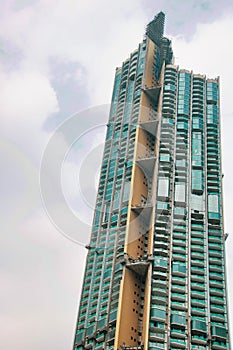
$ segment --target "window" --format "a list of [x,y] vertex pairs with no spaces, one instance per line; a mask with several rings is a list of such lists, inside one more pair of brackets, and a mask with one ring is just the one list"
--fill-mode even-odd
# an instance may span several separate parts
[[219,199],[217,194],[209,194],[208,197],[208,210],[209,212],[218,213],[219,211]]
[[174,210],[174,214],[177,215],[185,215],[186,213],[186,209],[182,207],[175,207]]
[[95,214],[94,225],[98,225],[99,223],[102,210],[102,208],[100,207],[96,207],[96,208]]
[[160,161],[169,162],[170,162],[170,154],[160,154]]
[[186,265],[184,264],[174,263],[172,269],[173,272],[180,272],[185,274],[186,272]]
[[110,209],[110,204],[111,203],[107,202],[104,207],[104,209],[103,222],[106,223],[108,222]]
[[114,196],[113,206],[113,210],[118,208],[119,207],[120,199],[120,190],[116,190]]
[[186,194],[186,188],[185,183],[176,183],[175,186],[175,201],[178,202],[185,202]]
[[164,202],[159,202],[158,200],[157,205],[157,209],[160,210],[167,210],[168,208],[168,203]]
[[130,183],[129,181],[125,181],[124,187],[123,200],[124,201],[125,201],[129,200],[130,190]]
[[200,195],[192,194],[191,197],[191,210],[203,211],[204,209],[204,199],[202,195]]
[[186,167],[186,160],[184,159],[177,159],[176,162],[176,166],[179,167]]
[[192,169],[192,189],[193,191],[197,190],[198,191],[202,191],[203,189],[203,174],[202,170]]
[[169,197],[169,179],[167,178],[159,178],[158,189],[158,196],[165,197]]
[[154,319],[154,318],[163,319],[165,320],[166,318],[166,311],[161,309],[156,308],[152,308],[151,311],[151,318]]

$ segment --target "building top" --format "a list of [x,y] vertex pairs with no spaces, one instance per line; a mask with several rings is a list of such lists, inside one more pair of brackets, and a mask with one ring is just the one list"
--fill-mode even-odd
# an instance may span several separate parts
[[163,37],[164,31],[165,15],[163,12],[159,12],[154,18],[147,26],[146,31],[146,35],[153,41],[158,45],[160,45],[160,43]]

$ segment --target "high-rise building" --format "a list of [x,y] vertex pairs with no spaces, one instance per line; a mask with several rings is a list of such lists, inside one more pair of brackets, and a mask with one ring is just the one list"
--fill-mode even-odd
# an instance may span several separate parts
[[220,118],[219,93],[219,79],[209,79],[174,65],[170,40],[163,36],[165,15],[161,12],[148,24],[144,40],[116,72],[112,99],[92,230],[87,259],[74,345],[74,349],[117,350],[125,349],[164,350],[182,349],[193,350],[230,350],[225,271],[225,239],[223,217]]

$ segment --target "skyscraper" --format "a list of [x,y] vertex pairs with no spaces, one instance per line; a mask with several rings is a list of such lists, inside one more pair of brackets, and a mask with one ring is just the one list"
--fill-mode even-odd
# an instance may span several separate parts
[[147,26],[144,40],[116,72],[109,118],[90,243],[87,247],[88,252],[74,345],[74,349],[119,350],[128,349],[171,350],[175,349],[218,350],[230,349],[228,326],[225,266],[225,238],[223,222],[220,118],[219,93],[219,79],[209,79],[174,65],[170,39],[164,37],[164,15],[161,11]]

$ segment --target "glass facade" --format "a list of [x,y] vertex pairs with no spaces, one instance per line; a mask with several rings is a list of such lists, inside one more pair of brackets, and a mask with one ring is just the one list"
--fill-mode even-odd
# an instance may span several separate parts
[[223,224],[219,92],[219,81],[184,70],[174,65],[170,41],[163,36],[164,14],[160,12],[148,26],[144,40],[116,72],[102,164],[90,243],[87,247],[88,253],[73,350],[89,349],[108,350],[144,349],[230,350],[227,310],[225,267],[225,239]]

